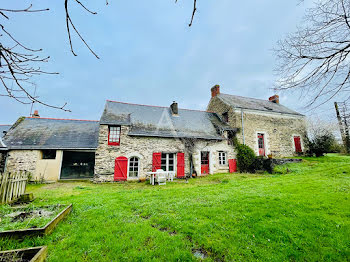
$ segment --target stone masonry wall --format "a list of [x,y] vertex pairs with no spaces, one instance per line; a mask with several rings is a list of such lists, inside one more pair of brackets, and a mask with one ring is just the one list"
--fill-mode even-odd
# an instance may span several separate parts
[[[187,175],[190,171],[189,153],[186,149],[184,144],[181,139],[150,137],[136,137],[128,136],[129,127],[125,126],[121,126],[121,137],[119,146],[114,146],[108,145],[108,125],[100,125],[99,142],[95,157],[95,181],[99,182],[110,181],[114,181],[115,158],[122,156],[129,158],[135,156],[139,158],[139,178],[146,178],[146,173],[152,170],[153,153],[156,152],[172,153],[185,152],[185,172]],[[229,167],[222,167],[219,168],[217,150],[224,150],[228,152],[230,157],[234,156],[233,148],[227,145],[227,141],[225,141],[215,142],[202,141],[196,142],[192,153],[197,174],[200,174],[200,151],[210,151],[212,155],[211,158],[217,158],[217,161],[213,160],[210,169],[211,173],[220,171],[219,169],[221,168],[222,172],[227,172]]]
[[4,152],[0,152],[0,173],[4,172],[6,157],[7,152],[3,151]]
[[[266,154],[272,154],[273,156],[282,157],[291,156],[295,154],[295,149],[293,136],[300,136],[301,138],[302,149],[304,150],[304,144],[306,133],[306,125],[304,116],[299,116],[287,114],[281,114],[270,112],[262,112],[243,109],[244,131],[245,143],[250,147],[258,154],[258,144],[257,133],[263,133],[265,137],[265,146]],[[241,113],[240,109],[235,110],[231,107],[229,107],[218,98],[214,96],[211,100],[208,106],[208,110],[216,112],[220,115],[225,112],[229,112],[229,125],[240,129],[236,136],[241,143],[243,143]]]
[[33,174],[35,174],[36,167],[36,163],[38,158],[38,151],[36,150],[13,150],[8,153],[8,155],[6,165],[6,171],[9,172],[27,171]]

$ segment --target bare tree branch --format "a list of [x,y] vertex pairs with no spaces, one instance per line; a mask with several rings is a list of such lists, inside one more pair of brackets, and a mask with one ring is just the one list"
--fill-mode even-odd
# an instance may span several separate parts
[[[28,47],[20,42],[10,32],[5,29],[4,25],[0,22],[0,44],[0,83],[6,92],[0,95],[10,97],[21,103],[26,104],[38,103],[48,107],[69,111],[68,109],[65,109],[66,103],[62,106],[49,105],[41,100],[36,96],[31,95],[28,85],[33,85],[32,77],[43,74],[57,74],[48,72],[41,69],[40,65],[49,61],[49,57],[40,56],[41,49],[33,49]],[[98,59],[100,58],[89,45],[73,22],[69,10],[69,0],[64,0],[64,6],[66,22],[66,26],[70,48],[73,55],[77,57],[77,55],[73,47],[72,32],[75,32],[78,37],[93,55]],[[34,9],[31,3],[27,8],[18,9],[0,8],[0,17],[10,20],[11,13],[32,13],[49,11],[49,8],[39,9]],[[71,0],[80,6],[85,11],[95,16],[97,13],[89,9],[83,2],[83,0]],[[191,19],[189,26],[192,26],[195,14],[197,9],[196,7],[197,1],[193,0],[193,9]],[[106,5],[108,5],[110,1],[106,0]],[[15,84],[15,88],[11,87]]]
[[350,2],[342,0],[319,0],[315,3],[315,7],[308,10],[304,20],[303,26],[299,28],[297,32],[291,34],[285,39],[278,42],[278,47],[275,51],[278,60],[278,64],[276,70],[279,76],[275,89],[278,91],[289,90],[300,90],[303,96],[309,97],[308,106],[318,106],[332,99],[341,92],[350,91],[350,18]]
[[[196,4],[198,3],[196,1],[198,0],[193,0],[193,9],[191,19],[189,25],[189,27],[191,27],[193,23],[194,17],[197,10]],[[175,2],[176,4],[178,0],[175,0]]]

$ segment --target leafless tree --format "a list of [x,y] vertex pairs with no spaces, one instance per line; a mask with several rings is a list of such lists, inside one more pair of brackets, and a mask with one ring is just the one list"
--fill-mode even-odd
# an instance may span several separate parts
[[[47,72],[41,69],[41,64],[48,62],[49,58],[41,55],[42,49],[34,49],[30,48],[17,38],[13,33],[8,31],[0,20],[0,83],[3,87],[2,92],[0,87],[0,96],[6,96],[12,98],[17,101],[24,104],[29,104],[38,103],[50,107],[67,111],[71,111],[66,108],[66,103],[62,106],[57,106],[46,103],[31,93],[29,86],[34,84],[32,80],[34,76],[45,74],[56,74],[58,73]],[[66,27],[71,51],[74,56],[78,56],[74,50],[71,35],[73,31],[82,42],[97,59],[100,59],[83,37],[74,23],[70,14],[69,6],[70,2],[77,4],[85,11],[96,16],[97,13],[91,10],[84,4],[82,0],[63,0],[66,19]],[[33,13],[51,11],[47,8],[34,9],[32,4],[22,9],[13,9],[0,7],[0,18],[10,20],[12,14],[17,13]],[[189,26],[192,26],[195,13],[196,13],[196,0],[193,0],[194,6]],[[108,0],[105,0],[105,4],[108,5]]]
[[342,92],[349,100],[350,82],[350,57],[348,56],[350,52],[350,0],[317,0],[313,8],[308,9],[303,24],[295,33],[288,35],[285,39],[278,42],[278,47],[275,51],[278,59],[277,70],[279,78],[276,85],[276,90],[299,90],[303,96],[309,98],[308,106],[316,107],[327,102]]

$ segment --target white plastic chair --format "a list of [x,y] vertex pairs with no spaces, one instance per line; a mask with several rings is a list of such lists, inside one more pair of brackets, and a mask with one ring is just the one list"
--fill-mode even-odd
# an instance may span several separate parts
[[166,175],[164,172],[165,171],[161,169],[157,169],[156,172],[157,173],[155,178],[155,182],[156,182],[160,185],[166,185],[167,176]]

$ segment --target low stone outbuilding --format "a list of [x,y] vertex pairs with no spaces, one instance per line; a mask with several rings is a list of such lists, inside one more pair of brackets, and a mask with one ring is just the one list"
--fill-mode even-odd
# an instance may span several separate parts
[[7,133],[4,138],[4,142],[7,147],[6,172],[29,171],[32,175],[32,179],[37,180],[56,181],[60,179],[71,179],[92,178],[94,173],[95,152],[97,145],[99,126],[98,121],[88,121],[41,118],[20,118]]
[[220,86],[216,85],[211,90],[212,96],[207,109],[217,113],[227,124],[240,130],[236,135],[239,141],[249,146],[255,151],[257,155],[264,156],[271,155],[275,157],[284,157],[299,154],[305,151],[304,144],[306,133],[306,127],[305,116],[286,107],[280,104],[278,95],[273,96],[266,100],[238,96],[220,93]]

